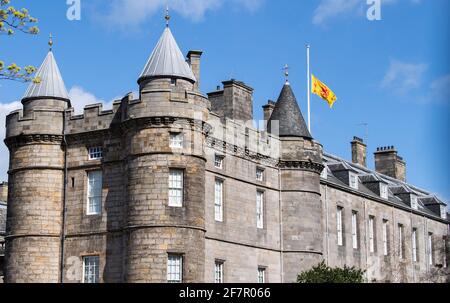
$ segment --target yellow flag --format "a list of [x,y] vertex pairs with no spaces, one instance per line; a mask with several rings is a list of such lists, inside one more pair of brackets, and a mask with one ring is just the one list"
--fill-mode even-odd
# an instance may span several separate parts
[[312,93],[317,95],[329,103],[330,108],[332,108],[337,99],[337,98],[333,91],[327,86],[319,80],[313,75],[312,76]]

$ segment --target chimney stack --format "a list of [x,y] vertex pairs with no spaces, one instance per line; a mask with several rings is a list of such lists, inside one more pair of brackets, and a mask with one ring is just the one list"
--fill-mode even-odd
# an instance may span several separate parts
[[356,164],[359,164],[360,166],[367,167],[367,160],[366,162],[367,156],[367,146],[361,138],[354,136],[352,143],[351,141],[352,157],[352,162]]
[[378,150],[374,153],[375,159],[375,168],[377,172],[383,174],[401,181],[406,182],[406,163],[402,157],[398,156],[398,153],[394,146],[389,146],[385,147],[380,147],[376,149]]
[[200,71],[201,57],[203,53],[202,51],[192,50],[188,52],[187,56],[188,62],[197,81],[196,82],[194,86],[196,90],[200,90],[200,85],[201,73]]
[[0,184],[0,202],[7,202],[8,194],[8,184],[7,182],[3,182],[1,183]]
[[268,122],[269,121],[275,107],[276,103],[275,101],[269,100],[267,104],[263,106],[265,126],[265,130],[267,130],[267,126]]

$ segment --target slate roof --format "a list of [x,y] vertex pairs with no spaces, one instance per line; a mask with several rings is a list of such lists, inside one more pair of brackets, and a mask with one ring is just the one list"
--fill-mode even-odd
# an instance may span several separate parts
[[312,139],[310,132],[309,132],[296,98],[289,83],[286,83],[283,87],[268,124],[268,131],[271,133],[275,133],[277,127],[274,121],[279,121],[279,137],[302,137],[308,139]]
[[195,82],[197,81],[191,69],[181,51],[169,27],[166,27],[159,41],[153,51],[141,74],[139,80],[154,77],[177,77],[186,79]]
[[29,86],[23,98],[23,99],[34,98],[43,98],[48,97],[59,98],[69,100],[69,96],[67,91],[59,69],[52,51],[49,51],[44,61],[38,70],[35,76],[36,78],[40,78],[40,83],[36,83],[32,82]]
[[[354,173],[358,173],[358,192],[367,195],[371,196],[377,199],[382,199],[379,194],[374,192],[362,183],[369,182],[382,182],[388,185],[388,199],[385,201],[401,208],[406,208],[411,209],[410,205],[399,197],[396,195],[404,193],[409,194],[414,194],[418,196],[418,210],[412,210],[414,211],[443,220],[438,213],[435,212],[428,206],[438,204],[447,205],[431,193],[412,185],[390,177],[376,172],[333,155],[325,153],[324,156],[324,163],[328,172],[326,180],[328,182],[342,187],[346,187],[353,192],[354,190],[332,173],[334,172],[338,172],[344,169],[350,170]],[[447,221],[449,221],[450,217],[447,217]]]

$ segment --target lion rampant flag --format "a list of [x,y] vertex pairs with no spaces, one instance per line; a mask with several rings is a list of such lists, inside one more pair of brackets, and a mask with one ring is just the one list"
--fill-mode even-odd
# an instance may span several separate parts
[[312,93],[317,95],[329,103],[330,108],[332,108],[337,99],[337,98],[333,91],[326,85],[319,80],[313,75],[312,76]]

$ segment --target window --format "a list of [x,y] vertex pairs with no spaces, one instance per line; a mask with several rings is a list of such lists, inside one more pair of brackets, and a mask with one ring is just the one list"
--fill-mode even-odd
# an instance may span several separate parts
[[357,217],[358,213],[355,211],[353,211],[352,214],[352,239],[353,249],[358,249],[358,222]]
[[83,283],[98,283],[99,281],[99,256],[90,256],[88,257],[84,257],[83,260]]
[[89,148],[89,160],[93,160],[102,159],[103,157],[103,148],[101,147],[93,147]]
[[258,283],[266,283],[266,269],[262,267],[259,267],[258,270]]
[[369,218],[369,249],[370,253],[374,253],[375,251],[375,217],[371,216]]
[[447,214],[446,207],[442,205],[440,207],[440,215],[442,219],[447,219]]
[[417,210],[418,208],[418,197],[415,195],[411,195],[411,208]]
[[183,205],[183,187],[184,183],[183,179],[184,171],[179,169],[170,169],[169,176],[169,206],[172,207],[182,207]]
[[433,235],[434,234],[430,233],[428,235],[428,253],[429,265],[433,265]]
[[417,229],[415,228],[413,228],[412,233],[412,252],[413,262],[417,262],[418,261],[418,257],[417,240]]
[[350,180],[350,187],[354,189],[358,189],[358,176],[356,174],[352,173],[351,172],[349,176]]
[[326,165],[321,173],[321,178],[326,179],[327,179],[328,175],[328,169]]
[[219,169],[223,169],[224,156],[219,155],[215,155],[214,166]]
[[263,182],[264,180],[264,171],[265,173],[264,169],[258,168],[256,170],[256,180],[260,182]]
[[257,200],[256,204],[257,212],[257,228],[259,229],[263,229],[264,227],[264,193],[260,191],[258,191],[257,194]]
[[223,222],[223,181],[219,179],[216,179],[215,184],[215,220],[219,222]]
[[170,147],[173,148],[183,148],[183,141],[184,137],[182,133],[170,133]]
[[404,259],[405,255],[404,254],[404,228],[402,224],[400,224],[398,225],[399,233],[399,257],[400,259]]
[[177,82],[177,79],[173,78],[171,80],[171,86],[176,86]]
[[338,207],[337,210],[337,240],[338,246],[343,246],[343,219],[342,221],[343,215],[343,209],[342,207]]
[[384,256],[388,256],[389,253],[388,248],[388,241],[389,237],[388,230],[388,226],[389,222],[387,220],[383,220],[383,250]]
[[168,283],[182,283],[183,271],[183,257],[180,255],[170,254],[168,255],[167,270],[167,279]]
[[380,183],[380,194],[381,198],[386,199],[388,199],[388,186],[386,184],[382,183]]
[[101,213],[102,199],[102,171],[92,171],[88,173],[88,189],[87,194],[88,192],[87,203],[87,215],[98,215]]
[[215,264],[215,283],[224,283],[224,262],[222,261],[216,261]]

